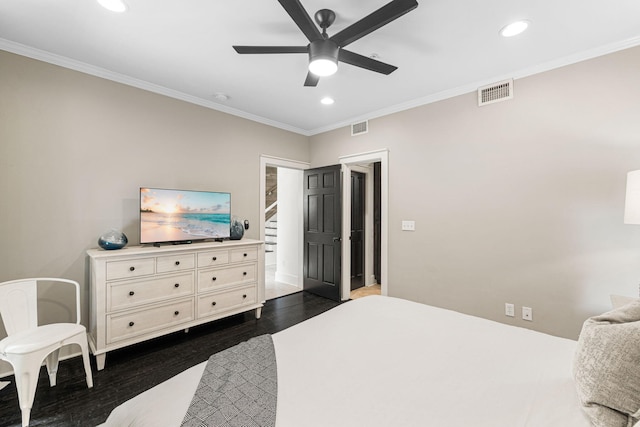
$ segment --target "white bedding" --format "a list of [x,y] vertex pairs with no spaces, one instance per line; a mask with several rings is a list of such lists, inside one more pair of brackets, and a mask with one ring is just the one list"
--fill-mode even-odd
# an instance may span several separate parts
[[[399,426],[550,427],[591,426],[576,397],[571,366],[577,342],[425,305],[389,297],[371,296],[349,302],[309,320],[273,335],[278,367],[277,427]],[[206,362],[194,367],[122,404],[113,411],[103,426],[179,426],[199,381]]]

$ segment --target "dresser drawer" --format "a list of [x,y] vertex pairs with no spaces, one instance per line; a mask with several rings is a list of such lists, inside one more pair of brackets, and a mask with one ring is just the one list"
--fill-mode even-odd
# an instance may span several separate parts
[[190,270],[195,268],[195,254],[178,254],[174,255],[162,256],[157,257],[156,265],[156,269],[157,273],[175,272],[179,271]]
[[150,308],[127,312],[119,314],[112,314],[107,316],[107,343],[111,343],[160,330],[169,328],[176,325],[190,321],[194,319],[194,309],[193,298],[189,298],[178,301],[173,301]]
[[245,305],[255,304],[257,300],[257,294],[255,285],[249,287],[241,288],[225,292],[203,295],[198,298],[198,318],[209,316]]
[[107,311],[114,311],[128,308],[172,298],[176,298],[193,294],[194,290],[194,273],[190,272],[177,275],[151,278],[144,280],[117,282],[108,284],[107,293]]
[[214,288],[229,286],[255,281],[257,275],[256,264],[246,264],[231,267],[227,267],[202,271],[198,271],[198,291],[212,290]]
[[251,248],[247,248],[233,249],[229,252],[231,253],[230,258],[232,263],[253,261],[257,260],[258,252],[257,248],[253,247]]
[[106,280],[114,280],[138,277],[148,275],[154,274],[155,270],[155,258],[138,258],[134,259],[121,261],[111,261],[106,263]]
[[210,251],[198,253],[198,268],[211,267],[220,265],[224,265],[229,263],[229,250],[218,250],[216,251]]

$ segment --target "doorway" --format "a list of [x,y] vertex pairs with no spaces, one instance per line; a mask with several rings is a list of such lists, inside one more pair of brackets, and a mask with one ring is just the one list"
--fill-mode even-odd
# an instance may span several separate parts
[[301,235],[302,207],[302,171],[310,166],[306,163],[265,156],[261,156],[260,177],[260,240],[265,241],[265,299],[267,300],[297,292],[302,291],[302,239]]
[[[389,199],[388,186],[389,154],[387,149],[339,157],[343,172],[343,176],[351,176],[352,171],[357,171],[365,173],[365,181],[369,183],[366,188],[368,197],[365,222],[365,236],[373,236],[370,242],[365,244],[365,284],[380,283],[380,295],[388,295],[388,203]],[[342,256],[343,274],[342,299],[346,300],[350,298],[351,258],[351,245],[344,245]],[[348,241],[351,233],[351,203],[344,203],[342,208],[343,212],[343,241]],[[351,200],[351,186],[343,186],[343,200]],[[379,210],[374,210],[372,205],[375,196]],[[379,258],[379,262],[374,262],[374,256]],[[373,192],[375,178],[376,191]]]

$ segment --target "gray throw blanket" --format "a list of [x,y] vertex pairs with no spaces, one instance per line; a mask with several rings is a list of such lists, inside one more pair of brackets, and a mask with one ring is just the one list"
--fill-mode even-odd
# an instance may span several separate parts
[[277,395],[277,374],[275,354],[271,335],[262,335],[215,354],[210,357],[193,398],[181,426],[186,427],[275,427]]

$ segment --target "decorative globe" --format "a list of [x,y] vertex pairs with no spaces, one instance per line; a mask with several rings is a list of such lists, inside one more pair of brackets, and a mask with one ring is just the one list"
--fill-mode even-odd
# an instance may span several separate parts
[[244,225],[241,219],[235,216],[233,216],[231,220],[230,231],[230,239],[233,240],[241,240],[244,234]]
[[115,229],[111,229],[105,233],[100,236],[98,240],[98,244],[102,249],[109,250],[114,250],[123,248],[128,242],[126,235],[122,232]]

